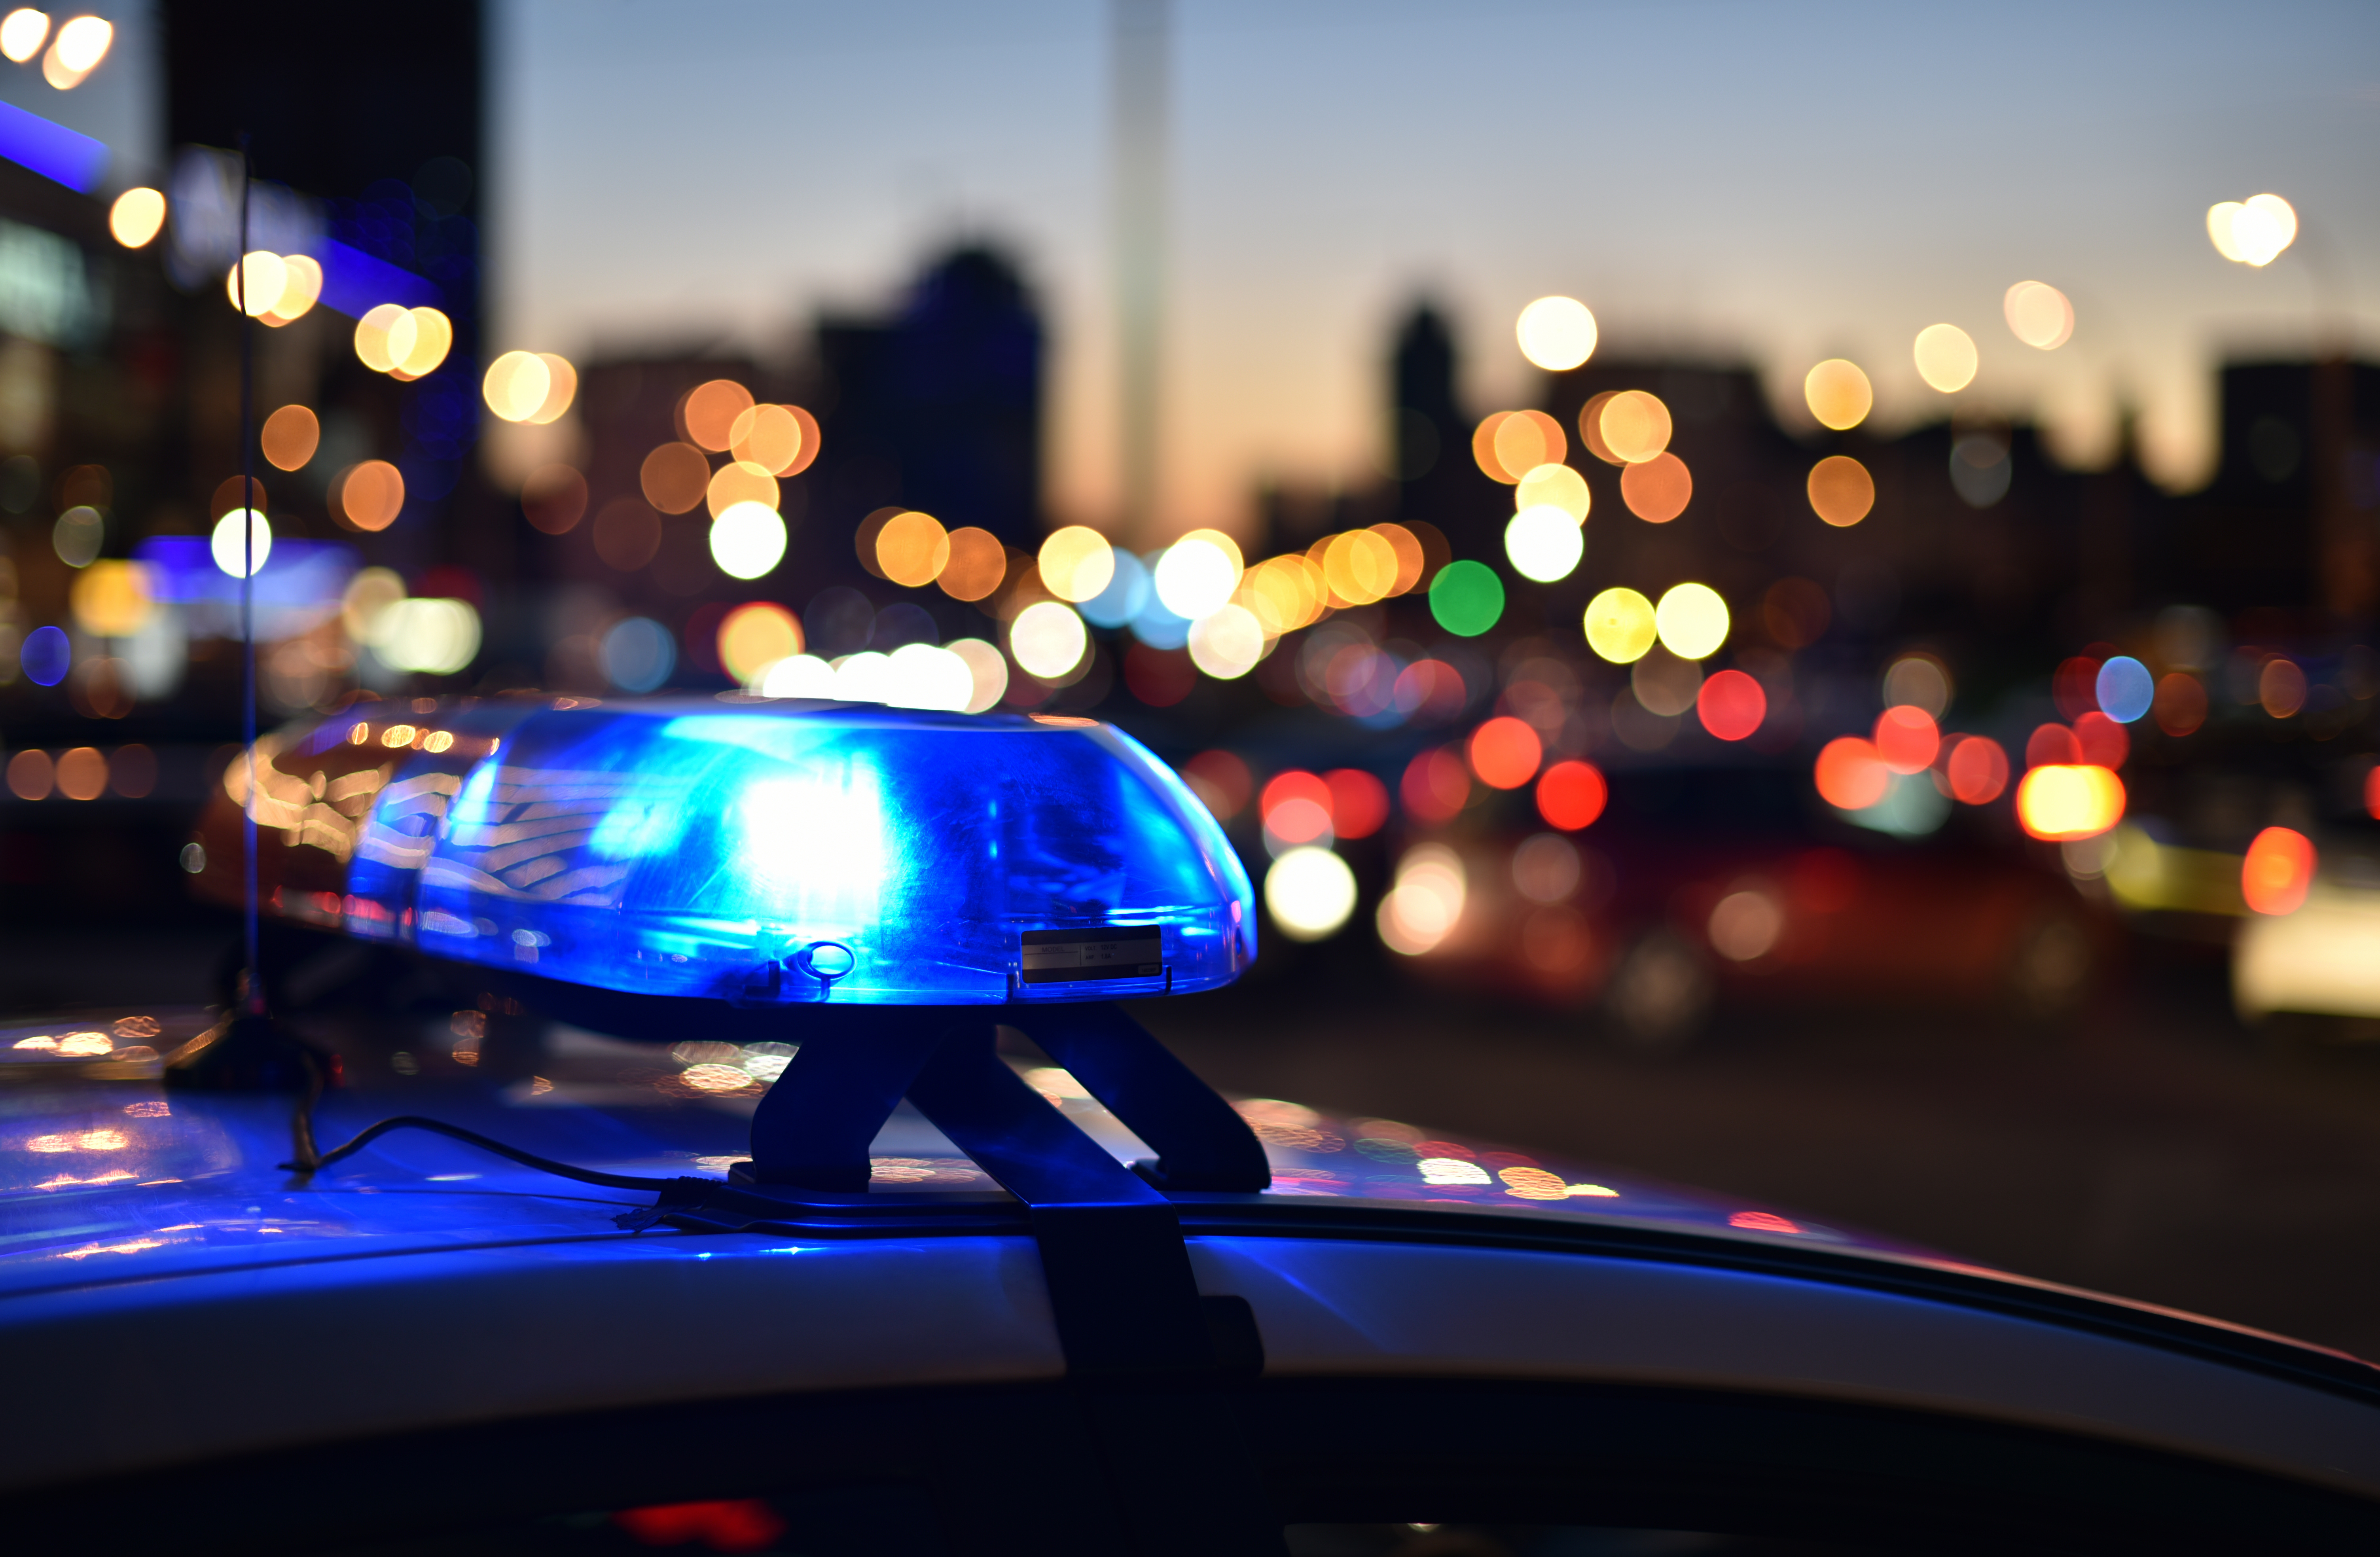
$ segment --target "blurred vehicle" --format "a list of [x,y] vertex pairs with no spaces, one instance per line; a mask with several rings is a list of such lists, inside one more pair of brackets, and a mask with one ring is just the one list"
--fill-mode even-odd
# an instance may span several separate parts
[[[1618,1040],[1650,1050],[1690,1043],[1720,999],[2002,1004],[2022,1019],[2057,1021],[2082,1008],[2114,951],[2106,915],[2065,877],[1958,816],[1913,837],[1855,823],[1816,797],[1804,768],[1744,765],[1621,770],[1610,773],[1609,808],[1591,829],[1576,833],[1512,829],[1417,845],[1402,870],[1437,861],[1456,880],[1451,929],[1427,944],[1406,941],[1421,976],[1598,1010]],[[1399,906],[1392,895],[1382,923],[1394,946]]]
[[[1169,1193],[1214,1336],[1211,1357],[1170,1371],[1104,1373],[1082,1361],[1026,1209],[914,1109],[901,1109],[869,1149],[874,1184],[835,1213],[785,1208],[758,1220],[722,1179],[788,1045],[752,1040],[729,1008],[673,1045],[545,1026],[503,1066],[475,1021],[370,1011],[302,1019],[346,1078],[316,1110],[327,1139],[390,1112],[431,1113],[619,1182],[575,1185],[436,1135],[403,1131],[313,1176],[292,1174],[286,1103],[160,1086],[163,1064],[215,1019],[207,1010],[84,1013],[0,1027],[10,1127],[0,1146],[0,1319],[16,1407],[0,1419],[0,1515],[25,1550],[480,1553],[693,1551],[838,1553],[1281,1551],[1332,1552],[1542,1551],[1815,1550],[2370,1551],[2380,1539],[2380,1371],[2351,1357],[2239,1328],[2003,1274],[1765,1207],[1381,1120],[1339,1118],[1283,1100],[1239,1100],[1272,1174],[1261,1193]],[[1013,1049],[1005,1069],[1121,1162],[1145,1150],[1075,1075]],[[1471,1544],[1407,1545],[1439,1521],[1476,1521]]]
[[2240,858],[2237,884],[2249,909],[2231,948],[2234,1006],[2244,1023],[2277,1028],[2278,1032],[2366,1041],[2380,1036],[2380,824],[2361,806],[2333,810],[2307,835],[2280,826],[2264,830]]

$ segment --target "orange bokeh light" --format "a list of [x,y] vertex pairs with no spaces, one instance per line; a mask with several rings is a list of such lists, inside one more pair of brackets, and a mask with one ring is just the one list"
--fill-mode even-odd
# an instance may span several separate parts
[[1535,795],[1539,813],[1548,824],[1562,831],[1579,831],[1590,825],[1603,813],[1608,800],[1608,785],[1599,771],[1588,761],[1571,760],[1551,764],[1539,779]]
[[1506,484],[1518,484],[1519,475],[1508,473],[1497,456],[1495,446],[1498,432],[1504,421],[1514,413],[1500,411],[1491,413],[1480,421],[1475,431],[1472,445],[1475,460],[1481,471],[1494,480]]
[[1880,759],[1892,772],[1908,775],[1922,772],[1933,764],[1940,745],[1939,730],[1934,719],[1923,710],[1912,705],[1899,705],[1887,709],[1877,719],[1874,731],[1874,745]]
[[382,460],[367,460],[350,468],[333,485],[330,505],[334,515],[359,530],[375,531],[384,529],[398,517],[405,502],[405,486],[402,474],[395,465]]
[[2083,759],[2081,746],[2069,726],[2046,723],[2036,728],[2028,739],[2025,750],[2025,765],[2030,768],[2050,765],[2069,765],[2082,762]]
[[2204,686],[2192,675],[2176,671],[2158,679],[2154,699],[2154,716],[2159,729],[2168,736],[2180,737],[2192,734],[2204,724],[2208,706]]
[[1814,781],[1822,799],[1841,810],[1858,810],[1876,804],[1887,795],[1892,774],[1872,741],[1854,736],[1842,736],[1829,742],[1820,750],[1814,766]]
[[1671,417],[1664,402],[1645,391],[1627,390],[1617,393],[1602,404],[1595,421],[1601,442],[1619,460],[1632,464],[1650,462],[1667,449],[1673,430]]
[[1851,456],[1838,455],[1823,458],[1813,467],[1807,480],[1807,495],[1814,512],[1828,525],[1843,529],[1860,523],[1873,509],[1876,492],[1873,479],[1864,465]]
[[1488,719],[1473,733],[1467,748],[1472,771],[1489,787],[1510,790],[1526,784],[1536,775],[1543,755],[1542,744],[1534,727],[1523,720],[1508,715]]
[[685,513],[702,502],[711,475],[710,463],[700,450],[687,444],[673,442],[657,446],[647,455],[639,469],[639,485],[647,501],[656,509],[668,514]]
[[2316,852],[2311,841],[2297,832],[2284,827],[2266,827],[2253,838],[2241,863],[2241,891],[2248,906],[2256,913],[2277,916],[2291,913],[2303,904],[2316,871]]
[[1627,463],[1606,443],[1600,429],[1601,411],[1619,391],[1603,391],[1591,397],[1582,407],[1578,416],[1578,424],[1584,444],[1594,456],[1604,463],[1616,466]]
[[549,534],[564,534],[574,529],[584,516],[590,496],[583,476],[568,464],[553,463],[537,468],[525,480],[519,496],[524,516],[533,528]]
[[1000,541],[989,531],[977,527],[965,527],[948,533],[948,561],[934,580],[942,590],[955,599],[973,602],[984,599],[995,591],[1006,575],[1006,553]]
[[2094,711],[2082,714],[2076,719],[2072,727],[2077,747],[2083,762],[2111,769],[2120,769],[2129,754],[2129,735],[2124,725],[2104,713]]
[[2025,833],[2037,839],[2062,842],[2093,837],[2107,832],[2122,820],[2127,797],[2120,779],[2110,769],[2082,763],[2057,763],[2031,768],[2019,784],[2016,801],[2018,819]]
[[1692,476],[1684,462],[1672,453],[1664,452],[1646,462],[1625,464],[1620,480],[1624,505],[1640,518],[1652,523],[1668,523],[1685,512],[1694,493]]
[[2005,791],[2010,771],[2006,752],[1997,741],[1980,736],[1956,738],[1948,760],[1945,775],[1954,797],[1964,804],[1982,805],[1996,799]]
[[773,663],[802,652],[805,640],[798,620],[787,607],[771,602],[752,602],[733,608],[721,621],[714,644],[722,667],[741,684],[753,686]]
[[320,422],[310,407],[293,403],[276,409],[264,422],[260,436],[261,449],[268,462],[284,471],[295,471],[310,461],[320,444]]
[[1254,776],[1245,760],[1230,750],[1216,748],[1196,754],[1179,770],[1184,782],[1219,821],[1227,821],[1247,805],[1254,793]]
[[724,379],[710,381],[689,392],[682,405],[682,419],[688,441],[711,453],[726,453],[734,442],[736,420],[756,404],[748,390],[739,383]]
[[1390,803],[1386,786],[1371,772],[1354,769],[1338,769],[1322,775],[1330,792],[1334,833],[1342,839],[1359,839],[1376,833],[1388,819]]
[[1723,741],[1736,741],[1747,738],[1757,731],[1767,713],[1767,696],[1758,680],[1742,671],[1730,669],[1719,671],[1705,679],[1696,696],[1697,714],[1707,732]]
[[1469,802],[1471,777],[1461,758],[1449,748],[1439,748],[1418,754],[1406,767],[1399,786],[1400,797],[1409,814],[1421,822],[1441,822],[1452,819]]

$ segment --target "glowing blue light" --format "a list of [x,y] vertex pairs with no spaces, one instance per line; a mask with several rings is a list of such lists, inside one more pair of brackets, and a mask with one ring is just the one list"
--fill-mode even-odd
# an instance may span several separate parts
[[1149,568],[1131,553],[1120,550],[1114,552],[1114,574],[1108,585],[1099,594],[1077,606],[1081,614],[1095,626],[1111,629],[1123,626],[1140,614],[1154,594]]
[[19,663],[28,679],[40,686],[54,687],[63,680],[71,667],[72,658],[71,643],[65,632],[55,626],[42,626],[27,635],[19,650]]
[[[1130,620],[1131,630],[1140,641],[1157,650],[1180,650],[1187,644],[1190,622],[1169,609],[1157,595],[1152,579],[1139,608]],[[1154,553],[1143,560],[1144,572],[1160,553]]]
[[2096,699],[2102,711],[2112,719],[2127,724],[2138,721],[2148,712],[2153,703],[2155,692],[2154,677],[2143,663],[2130,656],[2114,656],[2100,667],[2095,685]]
[[768,1004],[815,1003],[965,1004],[1189,991],[1231,982],[1255,956],[1254,891],[1215,821],[1169,768],[1125,735],[1088,721],[943,713],[789,700],[763,703],[668,698],[567,707],[475,704],[438,722],[455,736],[446,752],[408,757],[382,788],[357,842],[346,912],[353,933],[413,941],[425,952],[603,988]]
[[110,152],[104,143],[9,103],[0,103],[0,155],[68,188],[86,193],[95,187],[105,168]]
[[615,624],[605,633],[601,645],[601,656],[605,675],[613,686],[633,693],[647,693],[661,687],[669,678],[676,661],[676,645],[667,627],[650,618],[633,615]]

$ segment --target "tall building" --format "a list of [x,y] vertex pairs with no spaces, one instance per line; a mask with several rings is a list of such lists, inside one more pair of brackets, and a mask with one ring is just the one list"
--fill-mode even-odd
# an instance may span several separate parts
[[1396,482],[1396,517],[1430,523],[1445,535],[1456,556],[1488,559],[1500,555],[1501,527],[1510,511],[1499,486],[1478,470],[1470,452],[1471,420],[1461,404],[1457,389],[1459,361],[1451,324],[1433,301],[1417,301],[1397,328],[1389,364],[1390,441]]

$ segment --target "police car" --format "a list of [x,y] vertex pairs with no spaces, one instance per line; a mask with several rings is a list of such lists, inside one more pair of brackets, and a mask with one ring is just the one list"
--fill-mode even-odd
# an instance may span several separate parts
[[[243,895],[252,822],[259,902],[321,940],[222,1012],[148,1010],[18,1024],[3,1030],[0,1526],[25,1551],[1621,1552],[1809,1550],[2370,1551],[2380,1538],[2380,1369],[2320,1347],[2009,1274],[1625,1174],[1272,1100],[1222,1101],[1158,1046],[1118,1001],[1191,996],[1235,979],[1256,951],[1248,880],[1202,806],[1128,736],[1091,722],[690,698],[631,703],[459,703],[358,713],[273,735],[233,768],[200,840],[214,891]],[[432,1024],[397,1008],[333,1022],[301,991],[399,966],[463,997]]]

